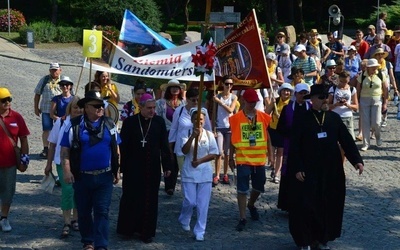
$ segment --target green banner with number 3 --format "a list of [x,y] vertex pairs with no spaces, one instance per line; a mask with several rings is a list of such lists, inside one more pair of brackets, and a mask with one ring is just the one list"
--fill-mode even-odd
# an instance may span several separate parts
[[83,30],[83,55],[84,57],[93,58],[101,58],[102,54],[102,31],[92,30]]

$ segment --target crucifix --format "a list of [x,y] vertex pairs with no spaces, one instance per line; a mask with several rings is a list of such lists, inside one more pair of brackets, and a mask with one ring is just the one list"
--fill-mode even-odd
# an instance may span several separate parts
[[146,142],[147,144],[147,142],[144,137],[143,140],[139,141],[142,143],[142,147],[146,146],[145,145]]

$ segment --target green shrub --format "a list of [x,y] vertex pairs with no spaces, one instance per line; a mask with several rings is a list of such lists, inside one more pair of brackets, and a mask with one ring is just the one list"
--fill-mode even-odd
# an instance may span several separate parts
[[[25,18],[21,12],[16,10],[10,10],[10,31],[19,31],[22,27],[26,26],[26,22]],[[0,31],[8,31],[8,10],[6,9],[0,9]]]
[[68,27],[60,26],[61,27],[57,27],[57,36],[56,41],[61,43],[80,42],[82,41],[83,37],[83,33],[81,28]]

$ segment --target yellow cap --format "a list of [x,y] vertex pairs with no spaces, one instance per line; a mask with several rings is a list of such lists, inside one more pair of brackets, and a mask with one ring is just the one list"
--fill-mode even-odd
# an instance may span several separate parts
[[6,98],[7,97],[11,97],[11,95],[10,91],[6,88],[0,88],[0,99]]
[[385,33],[385,35],[392,37],[394,32],[392,31],[394,30],[386,30]]

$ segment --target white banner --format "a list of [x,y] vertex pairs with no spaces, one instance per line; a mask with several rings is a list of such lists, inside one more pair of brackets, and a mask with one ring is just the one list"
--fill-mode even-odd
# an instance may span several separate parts
[[[92,59],[92,70],[106,71],[112,73],[129,75],[141,77],[164,79],[176,79],[184,81],[199,81],[200,77],[194,75],[194,65],[192,62],[192,54],[196,54],[196,46],[200,45],[201,41],[194,42],[173,48],[157,52],[140,57],[133,57],[104,37],[103,42],[102,59]],[[204,81],[213,81],[214,77],[213,75],[204,74]],[[84,65],[85,68],[90,68],[90,64],[89,60],[85,60]]]

